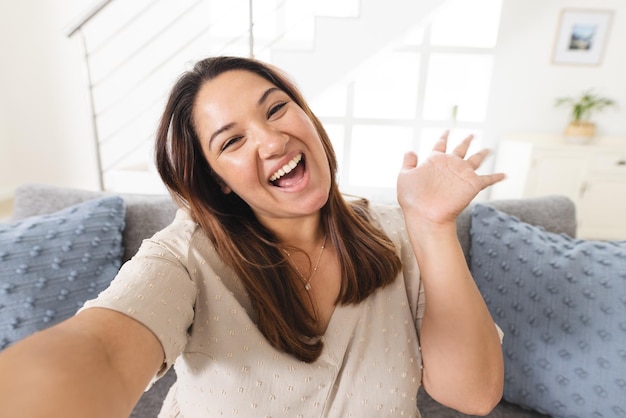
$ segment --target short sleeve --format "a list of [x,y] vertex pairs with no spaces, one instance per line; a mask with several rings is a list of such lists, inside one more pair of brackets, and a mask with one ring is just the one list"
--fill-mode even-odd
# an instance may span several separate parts
[[97,298],[86,302],[82,309],[97,307],[108,308],[122,313],[140,322],[153,332],[160,342],[165,354],[164,365],[158,374],[157,378],[165,373],[185,348],[189,337],[188,332],[194,317],[194,305],[196,298],[196,287],[183,263],[184,259],[175,247],[168,247],[166,238],[156,237],[144,241],[137,254],[122,266],[118,274],[107,289],[100,293]]

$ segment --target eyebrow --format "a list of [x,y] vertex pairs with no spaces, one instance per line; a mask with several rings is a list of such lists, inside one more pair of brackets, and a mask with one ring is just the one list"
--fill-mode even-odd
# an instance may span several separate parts
[[[234,122],[232,122],[225,125],[218,129],[213,133],[209,139],[209,148],[210,150],[211,144],[215,137],[228,130],[232,128],[236,125]],[[271,87],[264,92],[261,96],[257,102],[257,106],[262,105],[266,101],[270,94],[276,91],[282,91],[277,87]]]
[[209,150],[211,147],[212,141],[213,141],[215,137],[216,137],[220,134],[234,127],[236,123],[232,122],[228,124],[223,126],[214,132],[211,136],[209,140]]
[[272,87],[267,90],[264,93],[260,98],[257,103],[257,105],[261,105],[265,102],[269,95],[275,91],[279,91],[281,90],[277,87]]

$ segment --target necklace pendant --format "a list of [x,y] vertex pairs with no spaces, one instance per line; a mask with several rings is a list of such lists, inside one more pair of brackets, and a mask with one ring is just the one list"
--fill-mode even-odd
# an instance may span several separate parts
[[304,283],[304,287],[307,292],[311,291],[312,286],[311,285],[311,281],[313,277],[318,269],[320,261],[326,245],[327,236],[325,236],[321,248],[317,261],[311,272],[311,273],[307,280],[298,268],[298,266],[291,260],[291,256],[289,252],[285,249],[283,250],[287,256],[293,267]]

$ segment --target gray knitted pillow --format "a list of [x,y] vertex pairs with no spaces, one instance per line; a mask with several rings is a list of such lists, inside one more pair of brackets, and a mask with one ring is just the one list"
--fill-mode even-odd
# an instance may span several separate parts
[[36,331],[49,327],[73,315],[87,299],[93,298],[108,285],[120,267],[122,251],[122,231],[124,227],[125,211],[124,201],[120,197],[112,196],[82,203],[49,215],[35,216],[8,224],[0,224],[0,350]]
[[557,417],[579,418],[600,417],[626,417],[626,242],[607,242],[579,240],[545,231],[488,206],[479,204],[472,209],[470,267],[476,281],[495,320],[504,329],[505,380],[504,397],[507,401]]

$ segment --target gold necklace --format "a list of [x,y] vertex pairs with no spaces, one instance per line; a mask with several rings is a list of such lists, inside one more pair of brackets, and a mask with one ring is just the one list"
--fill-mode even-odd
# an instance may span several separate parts
[[318,268],[322,255],[324,251],[327,238],[327,236],[325,236],[315,265],[308,279],[306,279],[297,266],[291,257],[290,253],[286,250],[284,250],[294,268],[304,283],[304,287],[307,292],[311,290],[312,287],[311,284],[312,279],[316,272]]

